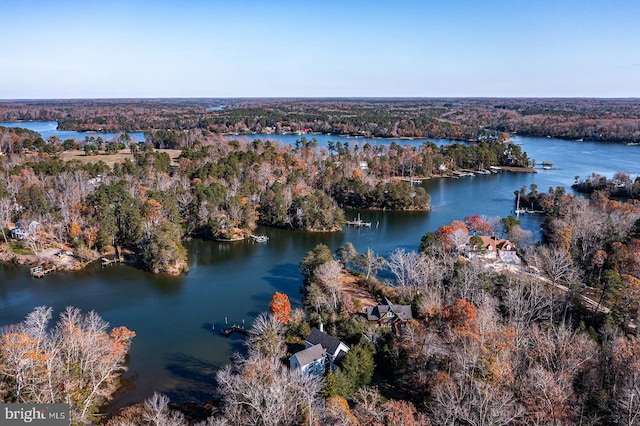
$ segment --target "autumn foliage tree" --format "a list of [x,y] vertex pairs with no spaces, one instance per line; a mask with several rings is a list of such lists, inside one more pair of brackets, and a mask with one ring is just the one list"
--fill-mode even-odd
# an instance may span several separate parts
[[271,299],[270,307],[270,311],[273,315],[275,320],[281,323],[285,324],[289,322],[290,318],[291,307],[289,299],[287,295],[276,291],[274,295]]
[[476,321],[477,311],[473,303],[462,299],[458,299],[451,305],[445,306],[443,314],[446,321],[451,324],[452,328],[461,332],[466,332],[477,333],[478,329]]
[[467,228],[471,231],[477,234],[482,235],[491,235],[493,231],[493,228],[491,224],[478,215],[474,215],[472,216],[467,216],[464,218],[464,222]]

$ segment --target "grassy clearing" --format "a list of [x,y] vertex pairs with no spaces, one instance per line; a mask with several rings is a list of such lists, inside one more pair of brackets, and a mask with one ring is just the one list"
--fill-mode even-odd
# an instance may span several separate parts
[[[97,163],[98,161],[102,161],[112,168],[114,164],[123,162],[126,159],[133,160],[133,156],[128,149],[124,149],[115,154],[106,154],[102,153],[100,154],[87,156],[83,150],[77,150],[65,151],[60,154],[61,159],[64,161],[78,161],[82,163]],[[170,155],[172,165],[177,165],[177,159],[181,152],[181,150],[162,149],[158,149],[157,152],[165,152]]]
[[18,242],[12,242],[10,243],[9,244],[9,249],[14,253],[20,255],[34,255],[35,253],[30,249],[24,246],[22,243]]

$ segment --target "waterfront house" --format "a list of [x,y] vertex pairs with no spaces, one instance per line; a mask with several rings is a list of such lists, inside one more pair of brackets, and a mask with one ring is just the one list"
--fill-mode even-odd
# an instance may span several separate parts
[[304,375],[318,377],[324,375],[326,368],[327,351],[319,343],[296,353],[289,359],[291,369],[300,371]]
[[300,371],[303,374],[314,376],[322,376],[328,367],[334,370],[350,349],[345,343],[325,333],[319,329],[314,327],[308,336],[305,340],[306,349],[295,353],[289,360],[291,369]]
[[36,234],[38,230],[40,224],[38,222],[34,221],[29,222],[23,219],[21,219],[16,222],[15,227],[11,231],[11,237],[15,239],[22,240]]
[[409,305],[392,304],[386,296],[383,303],[373,306],[366,307],[365,314],[368,321],[378,326],[390,327],[398,334],[401,330],[402,326],[406,323],[406,321],[413,318],[412,315],[411,306]]
[[499,260],[505,263],[516,264],[520,264],[521,262],[517,255],[515,245],[508,240],[503,239],[499,239],[493,236],[480,236],[482,246],[480,247],[470,241],[466,248],[467,258],[481,258],[495,260]]
[[314,327],[306,339],[306,347],[309,348],[315,345],[321,345],[326,351],[327,364],[333,369],[339,364],[342,359],[350,349],[345,343],[333,337]]

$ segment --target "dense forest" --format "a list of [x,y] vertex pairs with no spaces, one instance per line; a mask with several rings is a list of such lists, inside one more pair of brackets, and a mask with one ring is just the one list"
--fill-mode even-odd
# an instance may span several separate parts
[[550,136],[564,139],[640,143],[640,101],[632,99],[499,99],[486,98],[419,99],[188,99],[17,101],[0,102],[0,121],[33,120],[57,120],[60,129],[84,131],[110,131],[114,132],[135,131],[200,129],[229,134],[317,132],[327,134],[390,138],[440,138],[465,141],[504,140],[514,134],[543,137]]

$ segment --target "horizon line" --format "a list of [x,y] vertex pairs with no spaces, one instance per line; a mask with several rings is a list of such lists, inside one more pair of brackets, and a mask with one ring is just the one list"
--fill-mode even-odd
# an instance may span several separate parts
[[518,99],[529,100],[640,100],[638,96],[620,97],[584,96],[245,96],[231,97],[227,96],[217,97],[203,96],[199,97],[179,96],[173,97],[71,97],[67,98],[63,97],[43,98],[0,98],[1,103],[13,102],[67,101],[110,101],[147,100],[151,101],[158,100],[191,100],[195,101],[202,100],[444,100],[459,99],[514,100]]

